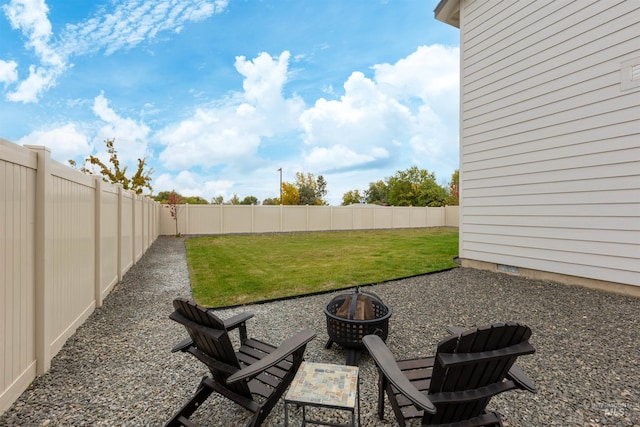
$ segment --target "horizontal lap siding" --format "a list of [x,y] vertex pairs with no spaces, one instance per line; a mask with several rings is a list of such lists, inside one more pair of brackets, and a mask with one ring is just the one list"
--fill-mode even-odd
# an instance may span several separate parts
[[467,1],[461,9],[462,65],[462,221],[460,251],[464,258],[629,284],[640,285],[640,88],[621,90],[621,63],[639,57],[640,3],[624,1],[566,1],[523,0],[516,2]]

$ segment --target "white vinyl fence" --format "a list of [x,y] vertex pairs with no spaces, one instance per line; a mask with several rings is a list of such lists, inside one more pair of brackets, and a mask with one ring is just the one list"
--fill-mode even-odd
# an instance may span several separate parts
[[66,341],[103,300],[128,269],[142,256],[159,234],[160,214],[164,209],[151,199],[123,190],[121,186],[104,183],[100,177],[86,175],[51,159],[49,150],[44,147],[23,147],[0,139],[0,413],[8,408],[37,375],[43,375],[50,367],[51,361]]
[[[286,205],[282,206],[254,205],[187,205],[178,205],[178,233],[185,235],[253,233],[347,230],[385,229],[400,228],[440,227],[444,226],[459,227],[459,206],[435,207],[397,207],[370,205],[328,206],[296,206]],[[176,235],[176,225],[167,206],[162,210],[160,224],[160,235]]]

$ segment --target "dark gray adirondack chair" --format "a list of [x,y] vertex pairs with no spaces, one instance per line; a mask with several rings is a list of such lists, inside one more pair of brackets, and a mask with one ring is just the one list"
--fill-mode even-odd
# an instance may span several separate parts
[[521,389],[536,392],[535,384],[514,363],[518,356],[535,353],[535,349],[528,341],[532,331],[528,327],[517,323],[502,323],[466,330],[459,328],[449,328],[453,334],[440,342],[435,356],[397,361],[381,339],[374,335],[364,336],[363,342],[378,367],[379,380],[378,417],[383,420],[385,392],[388,397],[399,425],[405,426],[407,420],[422,418],[422,426],[462,427],[485,426],[503,426],[498,413],[486,411],[486,406],[494,395],[514,389]]
[[[226,320],[222,320],[209,311],[185,299],[176,299],[173,303],[175,310],[169,317],[173,320],[182,324],[188,332],[190,337],[173,348],[172,352],[181,351],[190,353],[202,362],[209,368],[211,375],[203,378],[192,398],[167,422],[165,426],[196,426],[189,419],[202,403],[215,391],[243,407],[252,413],[245,426],[260,426],[268,415],[293,379],[302,361],[307,343],[315,337],[315,331],[303,330],[277,347],[255,339],[247,338],[246,321],[254,315],[250,313],[242,313]],[[238,328],[240,337],[240,347],[236,352],[227,332]]]

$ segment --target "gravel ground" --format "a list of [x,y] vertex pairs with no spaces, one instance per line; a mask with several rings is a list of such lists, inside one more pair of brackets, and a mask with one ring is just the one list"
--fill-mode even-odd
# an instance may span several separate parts
[[[398,358],[432,354],[439,340],[445,336],[447,325],[471,326],[513,319],[529,325],[533,331],[532,343],[537,349],[536,354],[520,358],[520,364],[539,387],[539,393],[511,392],[494,399],[489,407],[502,413],[506,426],[640,426],[640,299],[472,269],[460,268],[449,271],[390,282],[363,289],[377,293],[392,309],[387,344]],[[188,354],[171,354],[169,348],[186,336],[182,327],[168,319],[173,298],[191,295],[182,239],[160,237],[110,294],[104,303],[72,337],[54,359],[50,371],[37,379],[0,418],[0,426],[148,426],[162,425],[194,391],[206,368]],[[249,335],[277,344],[297,331],[306,328],[315,329],[318,337],[307,346],[306,360],[342,364],[347,354],[335,344],[329,351],[324,348],[327,338],[323,307],[335,293],[222,310],[218,314],[223,318],[247,309],[257,316],[248,322]],[[384,422],[376,418],[376,372],[370,357],[364,354],[361,363],[362,426],[396,426],[388,404]],[[192,418],[207,426],[240,426],[247,414],[244,410],[214,396]],[[266,421],[265,426],[283,426],[284,410],[280,401]],[[299,414],[294,409],[293,420],[299,420]]]

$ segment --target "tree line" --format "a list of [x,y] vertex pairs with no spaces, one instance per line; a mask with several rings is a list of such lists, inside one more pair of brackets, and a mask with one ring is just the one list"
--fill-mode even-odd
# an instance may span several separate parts
[[[416,166],[412,166],[405,170],[399,170],[392,176],[369,183],[368,189],[354,189],[343,194],[342,205],[366,203],[387,206],[426,206],[433,207],[449,205],[458,205],[459,193],[459,170],[455,170],[448,185],[444,187],[437,184],[435,174],[425,169],[421,169]],[[151,177],[153,169],[147,168],[146,159],[138,159],[138,167],[131,177],[127,176],[127,167],[121,168],[115,147],[115,139],[105,140],[110,166],[93,155],[88,156],[79,170],[88,174],[100,174],[105,182],[122,184],[124,188],[140,194],[147,188],[152,194]],[[296,172],[294,183],[282,182],[281,197],[267,198],[262,201],[262,205],[307,205],[318,206],[327,205],[327,182],[321,174],[317,178],[311,173]],[[152,199],[164,204],[206,204],[259,205],[260,201],[254,196],[247,196],[242,199],[235,193],[226,201],[223,196],[216,196],[209,201],[199,196],[184,196],[172,190],[159,192]],[[76,162],[69,160],[70,165],[77,168]]]
[[[322,175],[316,177],[311,173],[307,173],[297,172],[294,183],[282,182],[282,200],[282,204],[287,205],[327,205],[326,196],[326,181]],[[210,204],[245,205],[280,205],[281,201],[279,197],[273,198],[267,198],[260,202],[258,198],[254,196],[247,196],[241,199],[235,192],[231,197],[225,200],[223,196],[220,195],[213,198],[209,201],[199,196],[184,196],[173,191],[162,191],[152,198],[157,201],[164,204],[169,203],[171,197],[177,197],[180,204]]]
[[420,169],[416,165],[405,170],[397,171],[394,175],[383,180],[378,180],[370,183],[368,188],[361,191],[357,189],[346,192],[342,198],[342,205],[363,203],[387,206],[424,206],[433,207],[458,205],[459,191],[459,169],[454,172],[449,183],[446,187],[437,184],[435,174],[425,169]]

